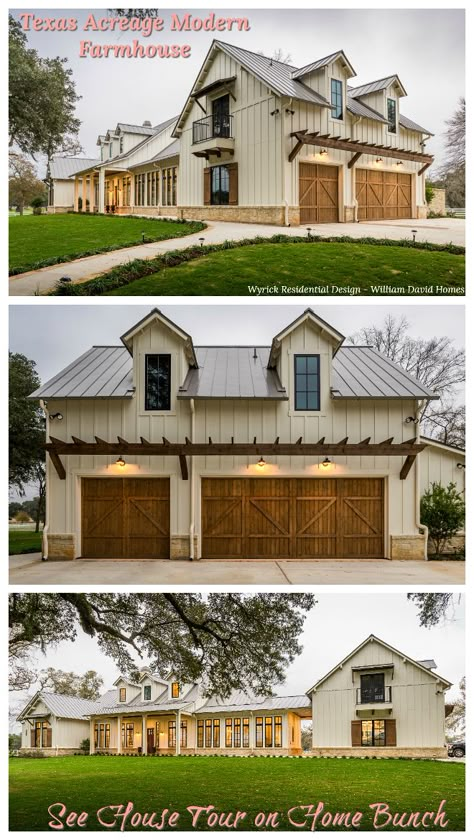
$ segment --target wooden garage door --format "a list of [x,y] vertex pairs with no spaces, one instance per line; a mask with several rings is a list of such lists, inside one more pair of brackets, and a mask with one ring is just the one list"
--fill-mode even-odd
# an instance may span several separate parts
[[291,557],[296,558],[382,558],[384,554],[384,496],[383,479],[360,478],[353,479],[202,479],[202,557],[215,559]]
[[411,202],[411,174],[376,170],[356,169],[356,196],[358,203],[358,221],[385,219],[400,219],[412,217]]
[[82,556],[94,558],[169,558],[170,526],[169,478],[85,478],[82,481]]
[[338,205],[338,167],[316,164],[300,163],[299,168],[300,224],[339,222]]

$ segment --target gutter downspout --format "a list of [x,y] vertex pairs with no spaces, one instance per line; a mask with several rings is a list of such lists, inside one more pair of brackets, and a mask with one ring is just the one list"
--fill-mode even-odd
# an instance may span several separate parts
[[[356,196],[356,171],[355,167],[353,167],[350,174],[351,182],[351,197],[353,202],[354,210],[354,222],[359,224],[358,211],[358,202]],[[362,118],[361,115],[353,120],[351,127],[351,136],[353,140],[354,138],[352,129],[356,126],[361,122]]]
[[[282,119],[281,123],[282,127],[282,134],[281,138],[282,146],[282,153],[281,157],[282,161],[282,192],[284,212],[284,227],[290,227],[289,216],[289,203],[286,197],[286,176],[285,172],[286,166],[285,137],[285,124],[286,108],[283,107],[283,102],[281,102],[282,110]],[[291,111],[293,103],[293,98],[289,99],[288,107]],[[290,114],[291,126],[292,130],[292,117]]]
[[[419,456],[415,460],[415,524],[418,529],[424,536],[424,560],[428,560],[428,527],[420,522],[420,467]],[[418,403],[415,414],[416,420],[416,443],[420,443],[420,418],[427,404],[428,400],[423,400]]]
[[[195,498],[194,475],[194,461],[193,456],[191,456],[189,469],[190,475],[190,492],[191,496],[190,501],[190,526],[189,530],[190,548],[190,561],[195,560],[194,543],[195,521]],[[191,439],[194,443],[195,437],[195,404],[194,399],[190,399],[191,423]]]
[[[42,538],[42,561],[48,561],[48,543],[49,521],[49,501],[48,484],[47,469],[45,472],[45,519]],[[40,406],[43,411],[47,419],[47,416],[46,406],[44,401],[40,399]],[[46,419],[46,423],[48,424],[48,420]]]

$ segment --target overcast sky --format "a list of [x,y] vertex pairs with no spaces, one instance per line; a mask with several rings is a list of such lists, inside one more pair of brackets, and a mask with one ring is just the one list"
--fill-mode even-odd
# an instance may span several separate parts
[[[372,633],[415,660],[435,659],[438,674],[454,684],[446,696],[451,699],[459,695],[458,684],[465,673],[464,628],[464,597],[459,604],[459,596],[455,594],[455,607],[449,613],[448,620],[431,629],[420,628],[415,605],[408,601],[405,594],[317,594],[317,604],[307,618],[301,640],[303,652],[288,670],[286,682],[277,689],[279,694],[303,694],[352,650]],[[49,667],[82,673],[89,669],[96,670],[104,678],[104,690],[111,688],[119,673],[112,660],[105,657],[94,640],[79,631],[76,641],[58,645],[56,649],[48,648],[46,655],[38,654],[35,665],[40,669]],[[16,693],[11,697],[15,705],[26,696]],[[148,663],[137,660],[138,668]]]
[[[40,378],[45,382],[93,345],[119,345],[121,335],[150,312],[153,306],[104,304],[84,305],[57,305],[48,301],[48,305],[10,305],[10,349],[36,361]],[[272,305],[265,302],[248,304],[220,305],[203,304],[160,306],[162,312],[192,336],[196,345],[268,345],[277,333],[301,314],[305,307],[301,305]],[[390,306],[376,304],[348,305],[341,302],[334,305],[315,304],[313,309],[345,336],[349,336],[364,326],[381,325],[388,312],[398,317],[405,316],[409,322],[411,335],[427,339],[436,336],[449,336],[457,346],[464,346],[464,307],[460,305],[417,304]]]
[[[300,67],[340,49],[344,50],[358,75],[350,84],[362,84],[397,73],[409,95],[402,101],[401,112],[436,134],[427,149],[437,155],[442,153],[444,124],[455,109],[460,96],[464,94],[464,13],[462,9],[261,9],[219,10],[227,17],[248,17],[251,29],[246,32],[172,32],[169,25],[173,10],[159,10],[165,21],[165,30],[144,38],[136,33],[84,32],[83,27],[87,14],[93,11],[97,18],[108,13],[101,9],[34,10],[39,17],[77,17],[79,25],[77,32],[28,32],[28,42],[44,57],[67,56],[81,100],[76,112],[82,122],[80,138],[87,156],[96,157],[96,137],[119,122],[140,124],[149,119],[154,125],[179,113],[193,84],[213,37],[269,56],[279,48],[291,56],[291,63]],[[137,37],[144,44],[190,44],[191,56],[185,59],[79,58],[79,41],[89,40],[96,44],[125,44]],[[191,14],[200,17],[207,16],[209,10],[195,10]]]

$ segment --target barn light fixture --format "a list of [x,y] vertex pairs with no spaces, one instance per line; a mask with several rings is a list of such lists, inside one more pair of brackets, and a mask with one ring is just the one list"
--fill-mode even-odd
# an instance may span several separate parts
[[271,112],[270,113],[271,117],[272,116],[276,115],[280,113],[280,109],[277,108]]
[[321,465],[323,468],[327,468],[331,466],[332,464],[331,460],[327,457],[326,456]]
[[466,467],[465,463],[458,462],[456,466],[457,466],[458,469],[463,469],[464,471]]
[[399,160],[398,162],[397,160],[396,166],[398,167],[403,165],[403,161]]
[[405,424],[409,424],[412,423],[416,425],[418,422],[417,418],[413,416],[410,416],[405,418]]
[[119,456],[119,458],[115,461],[116,465],[122,468],[124,467],[126,462],[125,461],[122,457],[123,456]]
[[57,413],[49,415],[49,419],[52,421],[56,419],[57,420],[61,421],[63,419],[63,415],[59,412],[57,412]]
[[322,149],[319,154],[321,158],[322,157],[327,157],[328,153],[326,149]]
[[266,467],[267,463],[263,458],[261,455],[259,462],[258,460],[257,465],[260,468]]
[[375,164],[379,164],[382,163],[383,159],[381,157],[377,157],[375,162],[377,163]]

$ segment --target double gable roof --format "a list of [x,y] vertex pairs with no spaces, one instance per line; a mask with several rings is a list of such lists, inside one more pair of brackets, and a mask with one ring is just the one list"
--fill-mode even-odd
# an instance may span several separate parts
[[271,346],[251,347],[202,346],[195,347],[191,336],[155,308],[121,337],[124,347],[93,347],[30,395],[32,399],[132,399],[135,393],[133,378],[133,340],[136,335],[157,321],[176,334],[183,343],[189,370],[177,392],[178,399],[257,399],[288,400],[288,393],[281,383],[277,367],[282,340],[303,323],[309,323],[327,336],[334,348],[332,371],[331,395],[333,399],[439,399],[438,395],[372,347],[343,345],[344,336],[309,308],[274,338]]

